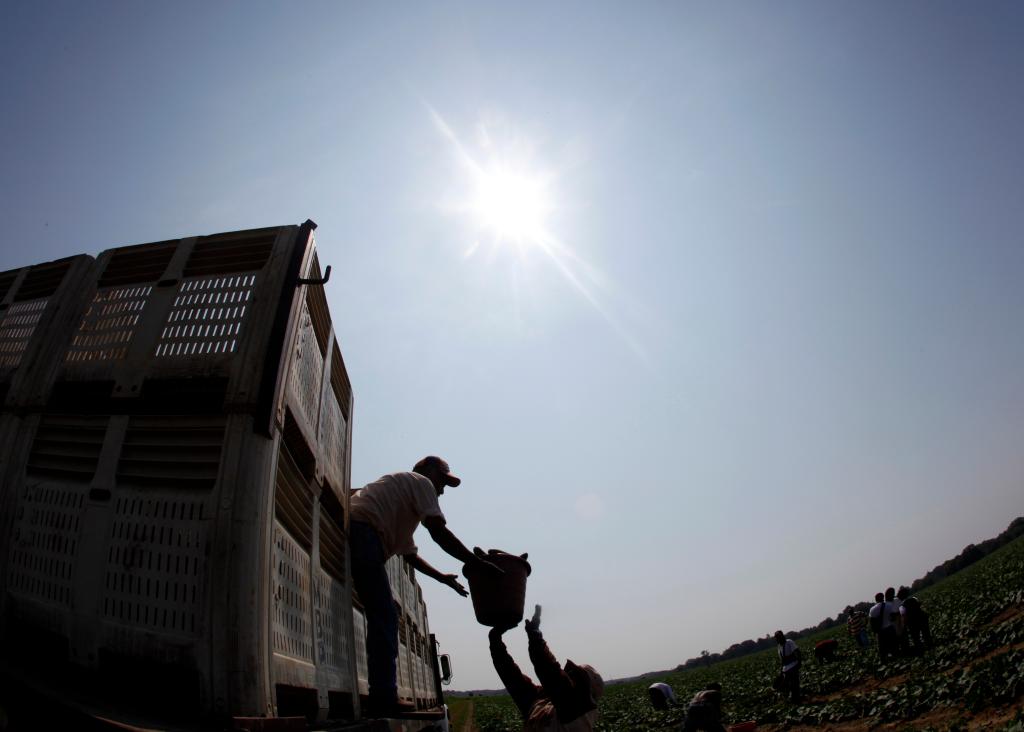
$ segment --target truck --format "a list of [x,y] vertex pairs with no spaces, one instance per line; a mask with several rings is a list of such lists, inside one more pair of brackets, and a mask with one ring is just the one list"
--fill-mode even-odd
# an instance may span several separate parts
[[405,712],[398,719],[370,720],[361,713],[367,695],[364,611],[352,586],[347,546],[354,396],[323,288],[332,268],[321,269],[311,220],[299,224],[190,237],[108,249],[0,272],[0,701],[13,729],[50,728],[64,720],[84,729],[445,729],[442,662],[414,570],[402,557],[391,558],[387,568],[399,613],[398,688]]

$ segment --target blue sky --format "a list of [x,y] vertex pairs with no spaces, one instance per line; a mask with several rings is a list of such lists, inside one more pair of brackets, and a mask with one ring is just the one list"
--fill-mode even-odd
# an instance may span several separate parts
[[[996,534],[1022,511],[1024,400],[1024,244],[1023,7],[1013,3],[577,3],[285,4],[7,3],[0,47],[0,212],[6,227],[0,269],[133,243],[315,219],[322,262],[333,266],[328,298],[355,392],[353,483],[358,486],[432,452],[444,455],[466,482],[442,499],[451,527],[466,543],[530,553],[534,566],[527,601],[543,603],[552,649],[614,677],[674,666],[702,650],[816,622],[888,585],[908,582],[968,544]],[[546,181],[548,247],[502,241],[464,211],[471,182],[453,140],[479,165],[500,159]],[[432,627],[455,662],[456,688],[497,687],[480,628],[468,602],[426,579]],[[457,564],[418,535],[427,560],[454,572]]]

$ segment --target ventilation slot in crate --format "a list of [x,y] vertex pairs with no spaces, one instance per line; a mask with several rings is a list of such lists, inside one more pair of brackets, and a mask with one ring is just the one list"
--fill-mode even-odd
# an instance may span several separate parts
[[56,291],[71,265],[71,259],[66,259],[33,266],[19,288],[14,298],[14,302],[22,302],[49,297]]
[[349,418],[349,407],[351,400],[351,386],[343,360],[340,351],[335,343],[332,353],[331,359],[331,386],[346,422]]
[[28,461],[27,471],[30,475],[55,477],[64,480],[89,482],[95,473],[107,428],[108,416],[89,416],[48,415],[43,417],[34,439]]
[[342,612],[345,602],[344,586],[322,571],[318,574],[317,591],[315,597],[315,624],[317,652],[317,662],[339,669],[347,670],[349,651],[347,639],[349,634],[348,624]]
[[48,302],[47,298],[25,302],[19,302],[12,305],[0,314],[0,368],[14,368],[18,366]]
[[314,435],[318,421],[318,415],[320,400],[324,360],[317,343],[307,302],[303,301],[299,321],[299,332],[297,337],[295,358],[292,360],[290,376],[291,392],[306,424]]
[[312,546],[312,504],[313,498],[310,486],[310,476],[303,473],[301,463],[282,439],[278,460],[275,493],[275,514],[277,519],[299,543],[306,552],[310,551]]
[[237,348],[243,324],[256,282],[256,275],[217,276],[186,280],[179,284],[179,290],[160,335],[155,352],[156,357],[175,357],[233,353]]
[[66,486],[47,485],[31,487],[23,496],[17,507],[11,540],[11,555],[8,581],[11,592],[68,608],[72,607],[72,590],[80,520],[86,488]]
[[278,229],[272,228],[202,238],[196,244],[185,267],[184,276],[194,277],[256,271],[262,269],[271,254]]
[[145,487],[162,487],[178,489],[210,489],[216,483],[227,421],[222,415],[210,416],[136,416],[130,418],[122,447],[117,469],[117,483]]
[[[306,290],[306,303],[322,356],[326,354],[327,342],[331,326],[331,319],[323,286],[308,286]],[[318,259],[314,253],[312,267],[309,277],[318,279],[322,277]]]
[[141,626],[168,633],[192,635],[201,633],[203,600],[202,593],[209,547],[209,512],[203,500],[122,496],[117,498],[104,576],[102,614],[105,618],[136,627]]
[[367,694],[368,665],[366,647],[366,624],[365,615],[361,609],[354,607],[353,610],[354,636],[354,640],[356,655],[356,660],[358,688],[360,694]]
[[274,530],[273,615],[273,648],[275,652],[303,660],[312,662],[312,637],[310,625],[310,562],[309,555],[280,524],[275,522]]
[[321,567],[330,575],[341,583],[345,582],[346,542],[342,529],[344,517],[343,509],[337,499],[329,488],[325,488],[321,498],[321,503],[319,540],[320,558]]
[[128,286],[101,289],[97,291],[69,347],[65,360],[70,363],[107,360],[120,360],[125,357],[143,309],[152,290],[152,286]]
[[110,258],[98,283],[100,288],[142,283],[153,283],[161,279],[176,249],[177,240],[166,241],[122,248],[117,250]]
[[321,413],[320,430],[320,443],[322,447],[324,460],[338,478],[345,475],[345,453],[347,445],[346,433],[346,423],[340,407],[330,392],[327,392]]

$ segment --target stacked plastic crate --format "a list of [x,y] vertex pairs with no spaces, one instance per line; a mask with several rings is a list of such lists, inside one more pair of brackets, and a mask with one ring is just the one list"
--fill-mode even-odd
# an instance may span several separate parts
[[[352,392],[326,306],[311,222],[301,224],[125,247],[0,274],[0,438],[3,442],[0,493],[0,593],[4,663],[18,667],[36,662],[48,682],[56,683],[58,669],[87,667],[119,708],[125,700],[158,703],[185,715],[359,717],[358,695],[366,690],[360,614],[353,620],[346,542],[350,465]],[[408,686],[404,696],[422,707],[437,703],[430,657],[411,656],[407,642],[401,651],[421,663],[424,682]],[[405,614],[422,618],[420,633],[427,633],[421,593],[415,584],[396,593]],[[405,576],[401,560],[395,559],[392,572]]]
[[[81,491],[55,493],[45,490],[35,497],[40,509],[34,513],[31,531],[24,530],[26,508],[19,494],[20,483],[9,476],[15,465],[23,467],[30,455],[31,437],[38,429],[42,410],[54,377],[54,369],[74,329],[94,262],[92,257],[83,255],[0,273],[0,401],[4,405],[0,417],[0,539],[0,578],[13,559],[20,567],[18,572],[8,573],[6,585],[11,591],[41,599],[43,605],[35,618],[41,632],[54,625],[59,613],[54,609],[68,606],[71,591],[68,562],[74,555],[79,510],[84,499]],[[95,446],[87,425],[78,425],[78,454],[68,456],[69,470],[88,462]],[[35,452],[35,463],[45,459],[45,442]],[[7,613],[0,614],[0,630],[6,625]]]

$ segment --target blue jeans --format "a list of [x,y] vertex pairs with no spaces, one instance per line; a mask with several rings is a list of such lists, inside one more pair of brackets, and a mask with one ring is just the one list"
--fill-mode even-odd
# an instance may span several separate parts
[[351,521],[349,541],[353,583],[365,610],[367,625],[367,651],[369,695],[372,704],[384,707],[397,705],[397,687],[396,664],[398,649],[398,616],[385,566],[385,558],[379,537],[373,527],[361,521]]

